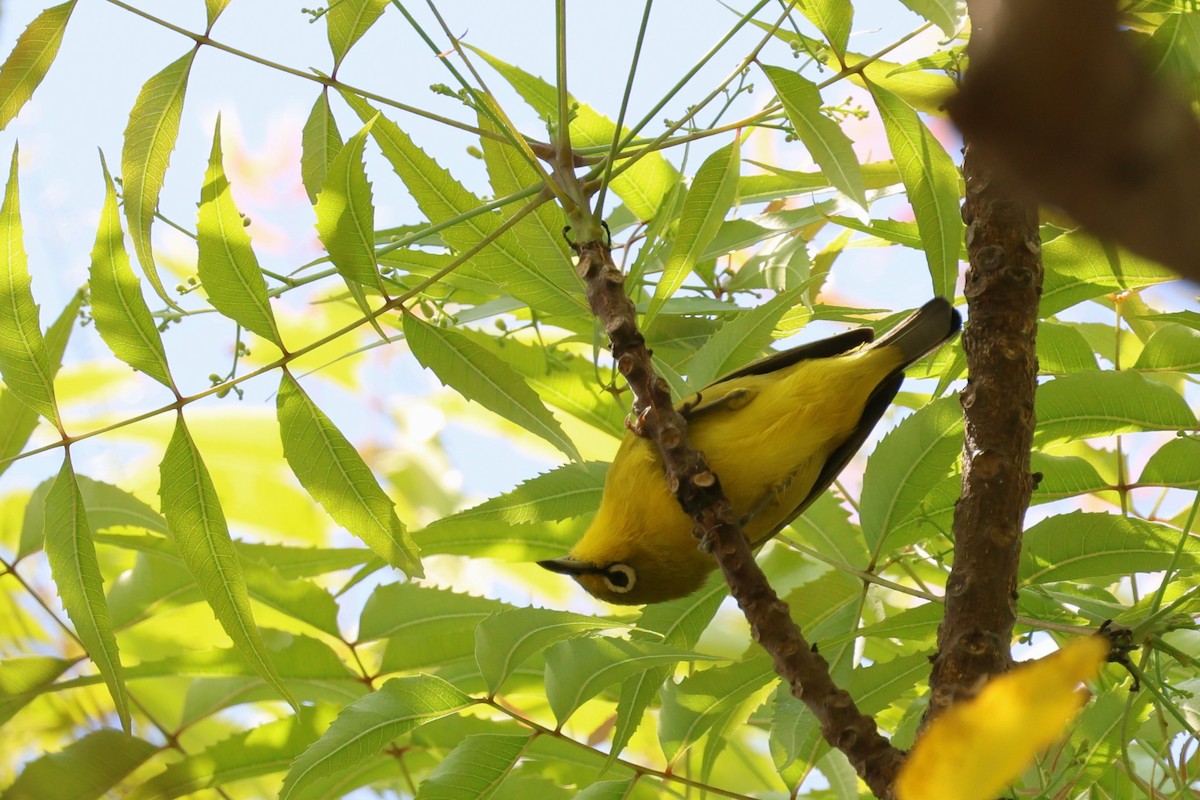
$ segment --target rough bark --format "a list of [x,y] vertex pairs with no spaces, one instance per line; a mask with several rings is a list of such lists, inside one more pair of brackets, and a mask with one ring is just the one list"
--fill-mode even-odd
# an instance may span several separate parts
[[749,622],[754,639],[772,656],[776,671],[818,720],[825,739],[843,752],[876,796],[885,800],[892,797],[892,785],[904,755],[879,734],[873,719],[859,711],[850,695],[833,683],[826,660],[806,643],[785,602],[778,598],[759,567],[715,475],[700,452],[689,446],[686,422],[673,405],[668,385],[654,371],[644,338],[637,329],[635,308],[623,289],[624,277],[613,263],[608,246],[595,240],[574,245],[579,257],[578,270],[586,285],[589,304],[607,333],[618,371],[625,377],[634,395],[634,431],[655,441],[663,459],[668,483],[685,511],[696,521],[696,534],[704,548],[713,553],[738,604]]
[[[1133,37],[1119,29],[1115,2],[1091,0],[1005,0],[988,4],[975,0],[968,4],[973,22],[971,62],[960,92],[946,106],[966,138],[1033,200],[1059,206],[1097,235],[1113,239],[1196,280],[1200,279],[1200,126],[1185,97],[1156,75],[1135,48]],[[981,19],[990,40],[985,48],[976,48]]]
[[993,178],[991,167],[969,143],[964,158],[966,201],[963,208],[969,263],[965,287],[969,313],[963,340],[970,378],[960,398],[964,413],[963,490],[953,518],[954,564],[946,588],[946,606],[931,677],[930,718],[952,703],[974,694],[986,677],[1006,671],[1012,664],[1010,646],[1015,619],[1015,588],[1024,514],[1033,488],[1029,457],[1035,423],[1034,407],[1037,367],[1035,348],[1038,305],[1043,278],[1036,206],[1016,199]]

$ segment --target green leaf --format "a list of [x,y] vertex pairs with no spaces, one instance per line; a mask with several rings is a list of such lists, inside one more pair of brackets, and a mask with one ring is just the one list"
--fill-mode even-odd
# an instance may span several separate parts
[[[863,480],[860,511],[863,534],[872,553],[879,553],[889,533],[917,511],[922,501],[934,486],[949,474],[962,449],[962,414],[958,396],[951,396],[931,402],[903,420],[884,437],[869,458]],[[888,546],[899,547],[894,540]]]
[[1146,343],[1133,368],[1140,371],[1200,372],[1200,331],[1179,324],[1168,324],[1158,329]]
[[[1076,581],[1103,577],[1164,570],[1173,562],[1179,538],[1186,535],[1167,525],[1112,514],[1076,512],[1048,517],[1025,532],[1018,575],[1020,585],[1027,586],[1060,581]],[[1182,564],[1194,567],[1200,547],[1189,537],[1184,548]]]
[[833,494],[827,491],[819,497],[798,517],[789,525],[795,537],[813,549],[852,567],[866,567],[870,558],[861,528],[850,521],[849,512],[841,506]]
[[1192,489],[1200,488],[1200,440],[1192,436],[1180,436],[1169,441],[1156,451],[1150,458],[1143,469],[1138,482],[1144,485]]
[[668,761],[673,763],[680,753],[692,746],[706,733],[720,725],[763,688],[777,678],[769,656],[762,654],[741,662],[713,667],[696,672],[677,683],[667,682],[662,693],[663,701],[659,727],[659,739]]
[[385,657],[389,672],[403,669],[434,668],[452,661],[470,657],[474,653],[475,630],[477,625],[490,615],[509,606],[495,600],[406,583],[382,585],[376,588],[364,606],[359,623],[358,641],[364,642],[386,638],[391,659]]
[[241,653],[263,679],[295,708],[296,704],[283,684],[272,662],[254,621],[244,575],[230,536],[214,485],[181,415],[160,466],[160,487],[161,505],[177,549],[219,622]]
[[396,514],[394,505],[354,447],[307,395],[291,375],[284,370],[277,398],[277,410],[284,455],[303,487],[316,499],[335,521],[360,539],[388,563],[402,570],[411,577],[423,576],[417,547]]
[[0,371],[9,391],[31,408],[57,426],[58,422],[53,382],[54,374],[41,332],[39,320],[39,309],[33,298],[21,223],[18,178],[18,149],[14,147],[7,186],[0,210]]
[[231,0],[205,0],[207,19],[207,30],[211,31],[217,20],[228,5]]
[[694,388],[702,387],[733,370],[748,363],[758,356],[772,340],[772,333],[784,314],[799,302],[804,287],[800,286],[778,294],[764,304],[742,312],[719,328],[696,353],[687,365],[688,383]]
[[160,749],[156,745],[115,730],[102,729],[87,734],[60,752],[42,756],[28,765],[17,779],[4,793],[5,800],[43,800],[47,798],[69,798],[73,800],[91,800],[102,797]]
[[609,464],[602,462],[571,462],[523,482],[512,490],[473,507],[431,524],[430,530],[444,524],[470,523],[477,520],[500,521],[513,524],[523,524],[550,520],[555,521],[592,513],[599,505]]
[[1035,487],[1032,500],[1034,504],[1087,494],[1095,493],[1109,488],[1110,484],[1102,478],[1093,465],[1086,460],[1077,456],[1052,456],[1034,451],[1031,455],[1031,470],[1041,475],[1041,479]]
[[4,129],[17,115],[33,94],[49,70],[57,54],[68,21],[75,5],[75,0],[43,10],[19,36],[13,49],[0,67],[0,130]]
[[326,249],[335,267],[346,281],[381,290],[382,286],[375,255],[373,196],[362,159],[366,138],[376,120],[372,119],[345,144],[330,164],[315,205],[318,237]]
[[152,286],[161,298],[174,308],[179,308],[165,290],[155,264],[151,241],[151,228],[171,155],[176,143],[187,84],[197,47],[163,69],[144,84],[133,106],[124,135],[121,167],[124,205],[127,223],[138,261]]
[[442,383],[497,414],[542,438],[576,461],[581,460],[581,456],[558,422],[520,375],[499,359],[456,331],[437,327],[421,321],[412,314],[405,314],[403,322],[405,336],[413,354],[422,365],[432,370]]
[[221,142],[221,118],[219,114],[215,126],[210,159],[202,189],[197,221],[198,274],[209,300],[218,311],[248,330],[282,347],[282,340],[268,300],[266,284],[245,228],[245,221],[236,206],[229,183],[224,172]]
[[279,800],[288,800],[300,793],[317,779],[339,773],[361,764],[381,751],[389,742],[429,721],[448,715],[472,704],[472,699],[441,679],[426,675],[391,679],[378,690],[347,706],[319,739],[296,758],[285,779]]
[[845,0],[809,0],[799,5],[801,12],[826,38],[832,49],[838,54],[844,57],[852,24],[853,5]]
[[[746,159],[750,163],[765,170],[768,174],[744,175],[739,179],[738,198],[742,204],[774,200],[799,195],[805,195],[833,187],[833,181],[822,171],[811,172],[787,170],[774,165]],[[902,181],[894,160],[864,163],[857,166],[865,189],[876,190],[892,186]]]
[[19,711],[54,683],[53,682],[76,662],[48,656],[27,656],[0,660],[0,725],[6,724]]
[[101,158],[105,184],[105,199],[91,256],[89,283],[93,318],[100,336],[117,358],[169,388],[174,388],[160,334],[141,292],[140,283],[130,266],[119,216],[117,196],[105,163]]
[[[38,413],[6,387],[0,389],[0,474],[4,473],[14,462],[5,460],[20,454],[36,427],[39,417]],[[44,342],[48,362],[53,376],[59,369],[66,346],[75,324],[84,295],[78,291],[45,333]]]
[[546,650],[545,691],[550,707],[560,724],[566,721],[576,709],[589,699],[612,684],[656,666],[672,665],[684,660],[715,660],[715,657],[699,655],[689,649],[643,641],[631,641],[609,638],[585,638],[562,641]]
[[[465,188],[447,171],[415,145],[407,134],[385,117],[378,116],[371,128],[372,136],[427,218],[435,224],[466,216],[462,221],[440,232],[444,241],[461,254],[494,235],[501,222],[495,212],[479,212],[483,202]],[[570,266],[564,263],[533,262],[514,231],[498,234],[493,242],[471,258],[461,269],[465,275],[487,281],[533,308],[549,315],[578,316],[586,312],[580,281]],[[377,111],[356,95],[344,94],[344,99],[365,122],[377,117]]]
[[616,623],[604,619],[555,610],[528,607],[503,610],[491,614],[478,623],[474,630],[474,652],[481,673],[491,691],[495,693],[514,670],[531,657],[560,641],[593,631],[612,628]]
[[1185,399],[1170,387],[1152,381],[1133,371],[1114,371],[1106,370],[1071,374],[1060,376],[1039,386],[1036,397],[1036,415],[1038,423],[1034,439],[1036,445],[1041,446],[1051,443],[1140,431],[1190,429],[1196,426],[1196,418]]
[[930,22],[934,23],[947,37],[953,37],[961,27],[963,12],[963,3],[959,0],[900,0],[904,5],[914,12]]
[[1072,231],[1043,244],[1042,255],[1045,272],[1039,315],[1043,317],[1050,316],[1086,300],[1100,297],[1115,292],[1132,290],[1176,279],[1177,275],[1159,264],[1110,245],[1102,244],[1081,231]]
[[698,169],[686,196],[669,252],[643,325],[648,326],[667,298],[672,296],[695,267],[701,255],[710,244],[735,201],[740,167],[740,138],[719,149],[710,155]]
[[105,680],[123,728],[130,731],[129,711],[120,656],[104,594],[103,582],[85,507],[68,454],[58,475],[45,497],[45,547],[53,578],[64,606],[89,656]]
[[881,115],[888,141],[901,175],[921,236],[932,281],[933,294],[946,297],[953,297],[958,274],[958,257],[964,233],[959,206],[959,172],[948,154],[921,120],[915,110],[898,96],[882,86],[871,83],[870,88]]
[[143,783],[129,796],[130,800],[163,800],[185,796],[208,789],[220,788],[234,781],[281,772],[287,768],[292,760],[318,739],[335,717],[329,706],[318,706],[314,708],[304,708],[295,716],[251,727],[176,761]]
[[414,800],[484,800],[494,795],[502,782],[510,775],[517,763],[535,738],[531,735],[478,734],[468,737],[450,752],[421,785]]
[[[764,65],[763,69],[775,88],[793,128],[815,163],[819,166],[832,185],[862,208],[867,208],[864,182],[858,159],[853,150],[849,139],[837,123],[822,113],[823,99],[816,85],[790,69]],[[835,2],[848,10],[849,3]],[[844,51],[844,40],[839,51]]]
[[540,559],[560,557],[581,537],[590,518],[574,518],[558,523],[548,522],[544,523],[517,525],[501,521],[490,522],[478,520],[462,524],[433,525],[412,535],[424,554],[450,554],[492,558],[518,562],[527,562]]
[[349,50],[379,18],[388,4],[387,0],[339,0],[330,5],[326,13],[328,39],[334,58],[334,68],[335,72]]
[[343,141],[337,127],[328,99],[328,89],[324,89],[318,97],[302,130],[301,174],[303,183],[311,203],[316,204],[318,195],[324,183],[331,164],[343,146]]
[[[98,540],[95,533],[116,527],[135,527],[167,534],[166,521],[154,510],[132,495],[113,485],[76,475],[75,480],[76,486],[82,499],[90,528],[93,532],[93,540]],[[45,523],[44,504],[53,480],[48,480],[37,486],[30,496],[21,532],[19,554],[23,557],[43,547]],[[164,546],[170,547],[169,543],[161,540]]]
[[[645,156],[610,182],[610,188],[640,220],[647,221],[655,217],[664,202],[680,181],[679,173],[661,153],[655,152]],[[558,113],[558,90],[540,78],[502,61],[487,53],[468,45],[471,50],[479,55],[508,82],[519,95],[549,124],[556,124]],[[573,146],[577,148],[611,147],[615,126],[614,122],[600,114],[588,104],[580,102],[568,95],[568,102],[571,108],[570,133]],[[623,127],[621,137],[628,135],[629,129]]]
[[1036,348],[1040,374],[1060,374],[1093,370],[1098,370],[1098,366],[1094,352],[1083,335],[1074,327],[1044,321],[1038,324]]

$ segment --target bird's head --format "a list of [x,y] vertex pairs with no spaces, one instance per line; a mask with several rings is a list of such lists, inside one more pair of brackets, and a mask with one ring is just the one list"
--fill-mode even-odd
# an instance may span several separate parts
[[700,552],[694,544],[681,550],[663,547],[655,551],[637,543],[617,538],[602,538],[597,542],[595,537],[585,536],[566,557],[536,562],[545,569],[572,577],[590,594],[609,603],[631,605],[660,602],[685,596],[698,589],[715,565],[711,557]]

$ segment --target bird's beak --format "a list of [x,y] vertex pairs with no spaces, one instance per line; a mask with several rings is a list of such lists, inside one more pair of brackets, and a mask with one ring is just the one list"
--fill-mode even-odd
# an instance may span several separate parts
[[567,557],[562,558],[543,560],[535,562],[540,566],[549,571],[561,574],[572,575],[578,575],[597,571],[594,565]]

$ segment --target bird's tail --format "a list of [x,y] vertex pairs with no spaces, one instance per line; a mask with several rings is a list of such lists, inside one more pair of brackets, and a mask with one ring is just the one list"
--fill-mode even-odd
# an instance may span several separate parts
[[894,346],[902,352],[904,361],[900,369],[904,369],[941,345],[961,329],[961,317],[948,300],[941,297],[936,297],[924,305],[882,337],[871,344],[870,349]]

